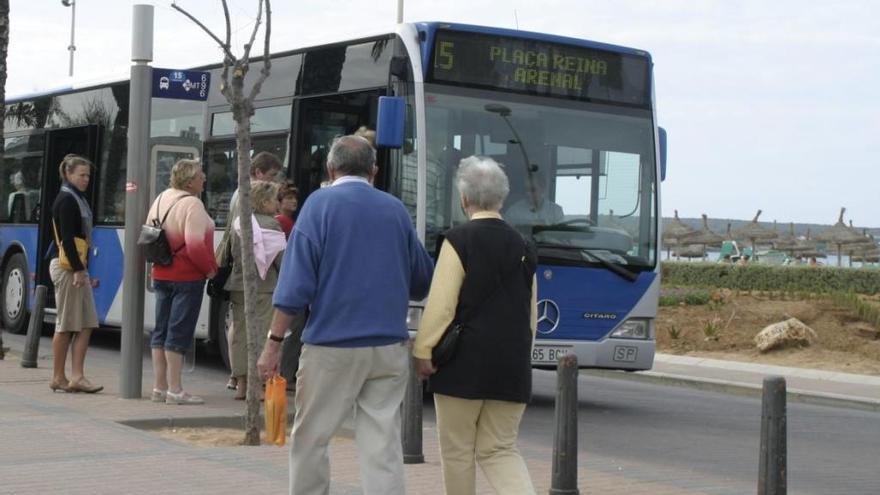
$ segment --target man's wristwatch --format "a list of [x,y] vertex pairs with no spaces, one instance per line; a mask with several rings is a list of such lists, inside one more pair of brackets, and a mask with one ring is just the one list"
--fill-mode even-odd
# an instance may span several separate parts
[[269,340],[280,343],[283,342],[284,338],[283,336],[277,336],[273,334],[271,330],[270,330],[267,337]]

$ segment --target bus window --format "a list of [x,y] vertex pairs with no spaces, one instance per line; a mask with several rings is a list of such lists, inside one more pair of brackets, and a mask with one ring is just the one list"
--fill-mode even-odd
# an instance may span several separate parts
[[43,147],[43,134],[8,138],[5,143],[5,151],[2,163],[0,163],[0,196],[0,221],[15,223],[30,223],[38,221]]

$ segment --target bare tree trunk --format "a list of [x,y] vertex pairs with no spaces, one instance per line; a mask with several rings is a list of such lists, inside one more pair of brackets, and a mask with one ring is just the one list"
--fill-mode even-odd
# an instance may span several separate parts
[[[0,0],[0,164],[3,160],[3,155],[5,148],[4,134],[5,114],[5,85],[7,78],[7,56],[9,36],[9,0]],[[0,327],[0,360],[5,359],[5,351],[3,346],[2,329]]]
[[[270,73],[269,46],[271,31],[271,13],[270,0],[258,0],[258,13],[250,39],[244,46],[244,53],[239,59],[230,52],[231,26],[227,0],[222,0],[225,18],[226,35],[225,43],[194,17],[176,4],[171,6],[187,16],[219,44],[224,53],[224,61],[220,90],[232,107],[232,112],[235,125],[236,144],[238,159],[238,197],[242,263],[244,284],[244,308],[246,327],[248,364],[245,433],[244,444],[249,445],[260,445],[259,425],[260,399],[262,387],[256,366],[260,351],[257,347],[258,333],[267,331],[268,327],[260,328],[254,301],[256,296],[257,274],[253,246],[252,208],[250,202],[250,156],[251,152],[250,119],[254,113],[253,102]],[[250,52],[262,21],[265,3],[264,61],[259,77],[247,93],[245,93],[244,82],[249,69]],[[228,75],[232,67],[231,81]]]

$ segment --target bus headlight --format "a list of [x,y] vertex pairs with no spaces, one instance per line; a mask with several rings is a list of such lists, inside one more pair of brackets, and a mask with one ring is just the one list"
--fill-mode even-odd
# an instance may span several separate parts
[[423,311],[423,307],[414,307],[412,306],[408,308],[407,317],[407,328],[411,330],[417,330],[420,324],[421,319]]
[[647,320],[635,319],[629,319],[622,323],[617,329],[613,331],[610,337],[614,338],[633,339],[648,339],[649,327]]

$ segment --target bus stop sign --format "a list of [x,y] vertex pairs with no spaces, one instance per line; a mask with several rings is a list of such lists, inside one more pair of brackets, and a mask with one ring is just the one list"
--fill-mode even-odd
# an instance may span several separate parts
[[207,99],[210,82],[210,73],[201,71],[189,71],[170,69],[154,68],[152,79],[152,96],[158,98],[181,99],[203,101]]

